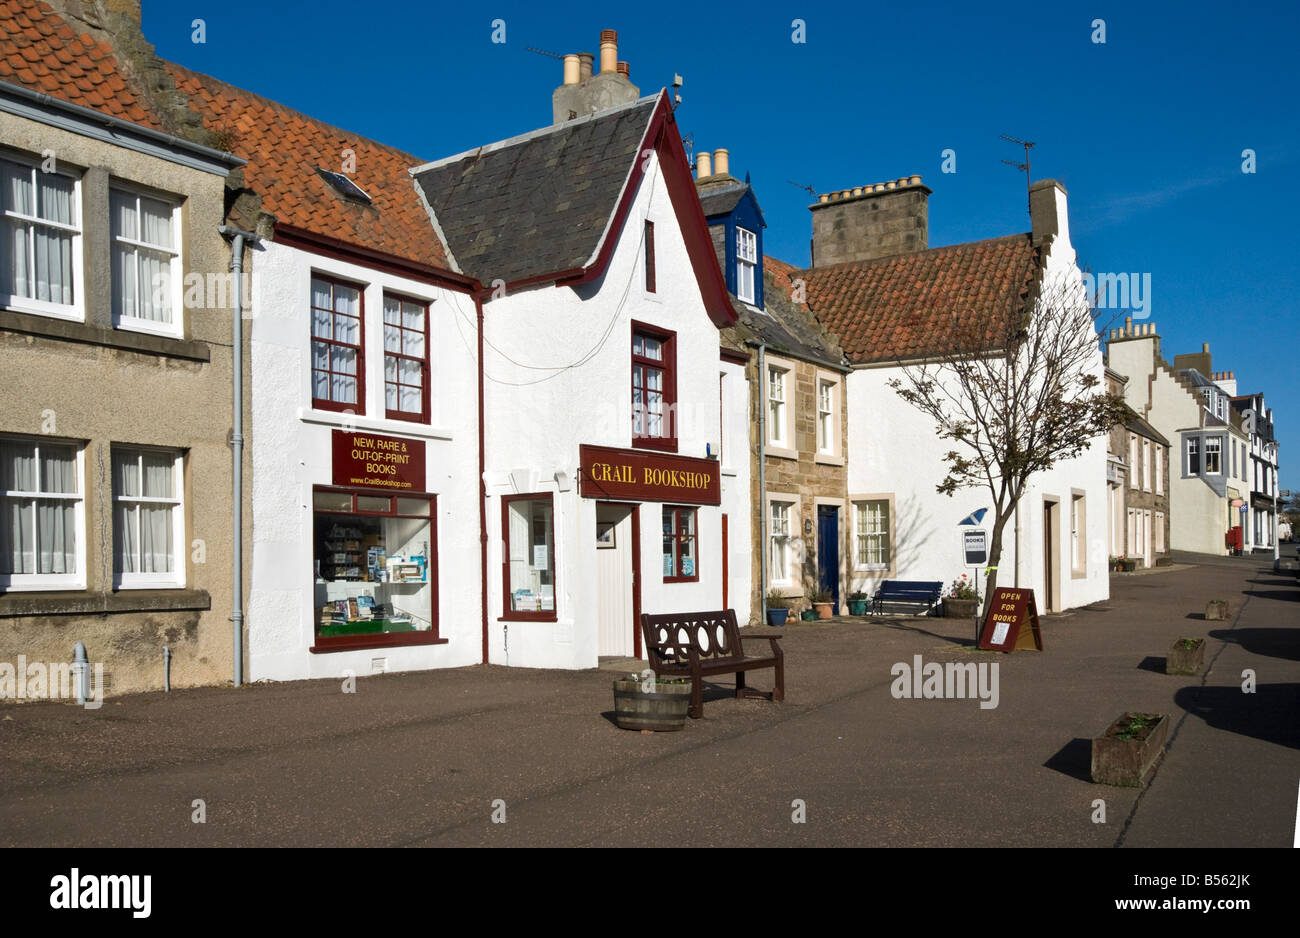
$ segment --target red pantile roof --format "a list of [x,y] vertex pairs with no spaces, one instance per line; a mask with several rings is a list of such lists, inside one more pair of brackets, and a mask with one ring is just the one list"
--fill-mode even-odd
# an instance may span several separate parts
[[[179,89],[189,95],[191,107],[202,115],[206,127],[223,137],[223,147],[246,160],[244,185],[262,198],[262,209],[275,215],[278,222],[397,257],[450,270],[444,249],[407,170],[423,162],[412,155],[334,127],[255,94],[168,62],[166,67]],[[347,174],[374,202],[367,206],[343,199],[316,171],[317,167],[337,173],[342,169],[345,149],[355,153],[355,172]]]
[[828,331],[838,336],[842,349],[851,361],[860,363],[907,360],[949,351],[960,336],[966,345],[972,335],[996,345],[1008,313],[1022,310],[1037,272],[1038,254],[1027,233],[865,261],[852,262],[797,272],[806,282],[808,304]]
[[164,125],[145,97],[126,79],[110,46],[75,31],[45,3],[34,0],[0,0],[0,81],[8,82],[159,131],[167,132]]

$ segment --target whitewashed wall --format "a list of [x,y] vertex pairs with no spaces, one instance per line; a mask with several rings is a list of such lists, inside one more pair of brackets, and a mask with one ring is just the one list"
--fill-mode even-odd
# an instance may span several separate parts
[[[468,297],[386,273],[268,242],[254,260],[251,350],[253,557],[247,620],[249,680],[282,680],[371,673],[373,658],[386,659],[386,670],[397,671],[470,664],[481,661],[480,577],[477,474],[477,423],[474,303]],[[332,484],[332,431],[346,426],[426,441],[427,491],[437,494],[438,631],[449,643],[313,654],[315,620],[312,487]],[[312,410],[310,381],[310,281],[314,271],[364,284],[367,417]],[[382,296],[385,290],[430,301],[431,425],[382,419],[384,409]]]

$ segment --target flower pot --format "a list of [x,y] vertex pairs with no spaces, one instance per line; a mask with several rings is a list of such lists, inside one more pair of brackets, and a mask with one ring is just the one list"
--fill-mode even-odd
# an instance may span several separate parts
[[812,609],[803,610],[800,617],[802,621],[816,621],[819,617],[816,611]]
[[1202,669],[1205,647],[1205,638],[1191,640],[1196,642],[1191,649],[1183,646],[1184,639],[1176,640],[1172,645],[1167,655],[1165,669],[1167,675],[1196,675]]
[[640,680],[625,679],[613,681],[616,724],[621,728],[631,730],[650,730],[660,732],[678,731],[683,727],[689,709],[691,686],[689,682],[677,684],[652,683],[650,692],[642,690],[643,684]]
[[783,626],[786,624],[790,610],[785,608],[767,608],[766,613],[767,621],[770,626]]
[[869,600],[864,599],[859,600],[855,599],[848,600],[849,614],[853,616],[866,616],[868,613]]
[[[1167,735],[1169,720],[1166,714],[1142,714],[1126,712],[1111,725],[1102,736],[1092,739],[1091,762],[1091,776],[1095,783],[1126,787],[1140,787],[1147,772],[1163,751]],[[1155,722],[1136,732],[1129,739],[1119,738],[1135,715],[1152,718]]]
[[944,597],[942,601],[943,607],[943,613],[945,617],[973,620],[975,616],[978,600],[970,599],[959,599]]
[[1137,566],[1136,560],[1124,560],[1126,561],[1121,561],[1117,564],[1118,572],[1131,573],[1135,571]]
[[816,617],[821,620],[828,620],[832,618],[833,612],[833,603],[828,602],[824,603],[814,603],[814,608],[816,612]]

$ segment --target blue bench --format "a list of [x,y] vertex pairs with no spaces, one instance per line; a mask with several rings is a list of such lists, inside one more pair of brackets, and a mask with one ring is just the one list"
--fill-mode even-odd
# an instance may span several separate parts
[[940,600],[943,586],[942,581],[916,581],[884,580],[873,597],[873,614],[883,613],[884,603],[919,605],[923,605],[928,615]]

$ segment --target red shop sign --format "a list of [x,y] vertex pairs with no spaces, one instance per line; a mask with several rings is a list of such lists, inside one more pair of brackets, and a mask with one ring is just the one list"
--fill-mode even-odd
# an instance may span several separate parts
[[333,485],[351,487],[369,487],[395,491],[426,491],[425,455],[425,442],[416,440],[379,435],[362,431],[334,430],[332,434]]
[[1000,588],[995,589],[977,648],[1007,652],[1027,648],[1042,651],[1041,630],[1033,591],[1028,588]]
[[605,447],[582,445],[580,449],[580,492],[583,497],[687,504],[720,505],[720,467],[716,460],[651,453]]

